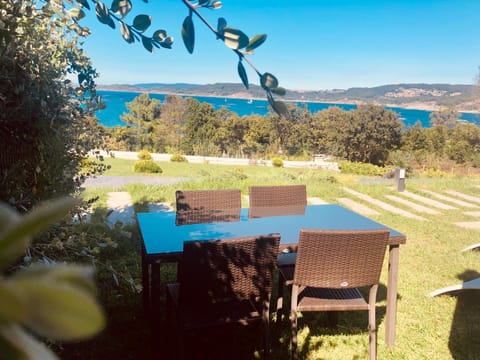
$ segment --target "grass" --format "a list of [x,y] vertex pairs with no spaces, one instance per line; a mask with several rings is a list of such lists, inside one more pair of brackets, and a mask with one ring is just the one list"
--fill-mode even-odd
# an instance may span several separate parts
[[[396,341],[393,350],[385,347],[386,262],[383,269],[377,307],[378,339],[378,359],[478,359],[480,348],[478,337],[480,330],[480,292],[472,291],[453,296],[427,297],[428,293],[435,289],[479,277],[480,251],[464,253],[460,250],[471,244],[480,242],[480,230],[461,229],[454,222],[479,220],[464,213],[475,209],[440,210],[438,215],[421,214],[426,220],[420,221],[393,214],[353,197],[345,191],[344,186],[412,212],[407,206],[389,201],[384,195],[399,195],[392,182],[364,181],[356,176],[312,169],[271,168],[259,166],[237,167],[206,164],[194,164],[161,162],[163,174],[150,176],[190,178],[191,181],[166,186],[128,185],[121,190],[128,191],[141,210],[145,203],[160,201],[174,203],[175,189],[240,188],[243,194],[248,194],[248,186],[256,184],[283,184],[298,183],[307,184],[308,197],[318,197],[332,203],[338,203],[338,197],[349,197],[376,210],[382,214],[369,217],[405,234],[408,240],[400,249],[400,255]],[[141,309],[141,294],[114,282],[110,272],[99,272],[98,285],[101,299],[109,318],[109,326],[100,336],[87,342],[65,345],[59,350],[62,358],[76,359],[99,358],[143,359],[150,357],[149,344],[161,341],[149,332],[148,321]],[[367,355],[367,314],[340,313],[338,327],[330,328],[324,314],[306,314],[300,319],[299,343],[300,359],[364,359]],[[229,358],[258,358],[259,341],[257,333],[234,329],[234,337],[228,331],[196,337],[195,358],[200,359],[198,346],[207,344],[214,345],[217,352],[225,351]],[[441,201],[422,191],[425,189],[439,193],[448,189],[480,197],[480,178],[452,177],[439,179],[406,179],[406,190]],[[140,237],[137,229],[132,227],[132,236],[127,243],[119,245],[117,256],[111,256],[110,260],[113,268],[132,276],[136,283],[140,283]],[[286,318],[273,328],[274,359],[288,359],[289,324]],[[133,175],[133,161],[117,159],[106,159],[112,166],[107,175]],[[162,268],[162,283],[175,282],[175,266],[166,263]],[[96,196],[105,199],[104,189],[89,189],[85,197]],[[233,350],[236,342],[240,343],[240,350]]]

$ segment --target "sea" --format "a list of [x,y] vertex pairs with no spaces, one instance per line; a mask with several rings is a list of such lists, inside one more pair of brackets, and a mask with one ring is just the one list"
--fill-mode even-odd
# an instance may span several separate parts
[[[127,125],[120,120],[120,116],[127,111],[126,105],[141,93],[135,92],[125,92],[100,90],[96,92],[101,96],[107,108],[96,111],[96,115],[101,124],[107,127],[124,126]],[[240,116],[256,114],[259,115],[266,115],[269,111],[268,101],[266,100],[213,97],[193,96],[188,96],[196,99],[201,102],[205,102],[209,103],[217,110],[224,107]],[[386,108],[397,112],[405,127],[412,127],[415,123],[419,122],[423,127],[427,128],[431,126],[429,120],[431,111],[391,107]],[[349,110],[356,109],[356,105],[348,104],[309,102],[292,102],[301,107],[306,106],[311,113],[315,113],[333,106],[339,107],[347,111]],[[468,113],[461,113],[460,120],[463,121],[473,123],[480,127],[480,114]],[[167,95],[163,94],[149,94],[150,97],[160,100],[161,103]]]

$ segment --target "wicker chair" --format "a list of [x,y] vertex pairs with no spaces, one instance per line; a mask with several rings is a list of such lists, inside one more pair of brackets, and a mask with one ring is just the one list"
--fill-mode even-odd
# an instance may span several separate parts
[[276,259],[280,240],[280,234],[269,235],[220,240],[198,241],[189,241],[184,243],[184,250],[178,269],[178,283],[167,285],[167,308],[168,314],[175,314],[175,322],[178,332],[180,358],[183,358],[184,331],[233,323],[246,325],[252,322],[261,322],[264,326],[264,358],[268,358],[270,350],[269,327],[269,305]]
[[[301,229],[296,262],[292,283],[291,306],[291,326],[292,336],[291,340],[292,358],[296,359],[297,351],[297,312],[314,311],[340,311],[367,310],[369,314],[369,349],[370,359],[376,359],[376,327],[375,310],[378,285],[389,235],[389,230],[358,230],[354,231],[340,230],[327,231],[323,230],[311,230]],[[368,303],[363,297],[357,287],[370,287]],[[284,273],[285,278],[289,280],[289,273]]]
[[[282,215],[282,210],[284,215],[295,213],[302,213],[302,211],[307,204],[307,196],[306,185],[278,185],[274,186],[251,186],[249,190],[250,206],[249,217],[261,217],[261,213],[269,215],[268,208],[275,208],[276,215]],[[293,272],[293,268],[295,264],[296,254],[294,253],[278,254],[277,264],[278,268],[284,270],[279,272],[277,292],[277,320],[281,318],[281,311],[283,308],[283,297],[284,287],[290,286],[291,282],[287,281],[283,278],[282,273],[288,271]]]
[[303,206],[307,205],[307,194],[305,185],[277,185],[275,186],[253,186],[249,187],[249,195],[250,207],[267,207],[290,206]]
[[232,221],[239,221],[241,206],[241,193],[239,189],[221,189],[217,190],[200,190],[176,191],[176,207],[177,211],[176,224],[181,225],[221,221],[225,222]]

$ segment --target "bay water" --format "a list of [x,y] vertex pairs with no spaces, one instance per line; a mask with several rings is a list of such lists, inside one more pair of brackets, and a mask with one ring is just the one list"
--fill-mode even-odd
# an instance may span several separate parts
[[[141,93],[135,92],[125,92],[100,90],[96,92],[101,96],[106,105],[105,109],[97,111],[96,115],[102,125],[109,127],[122,126],[127,125],[120,120],[120,116],[127,111],[126,105]],[[188,96],[196,99],[201,102],[205,102],[209,103],[217,110],[224,107],[240,116],[256,114],[261,115],[266,115],[269,111],[268,100],[227,98],[194,96]],[[398,113],[400,120],[404,123],[405,127],[411,127],[417,122],[421,123],[422,127],[430,127],[429,119],[430,111],[392,107],[386,107]],[[293,102],[300,107],[306,106],[312,114],[332,106],[336,106],[348,111],[349,110],[356,109],[356,105],[347,104],[310,102]],[[464,121],[474,123],[480,127],[480,114],[466,113],[461,113],[460,119]],[[163,94],[149,94],[150,98],[158,99],[162,103],[167,95]]]

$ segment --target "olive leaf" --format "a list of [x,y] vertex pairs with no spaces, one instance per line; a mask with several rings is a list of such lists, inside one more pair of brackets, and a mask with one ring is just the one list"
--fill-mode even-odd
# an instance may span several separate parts
[[284,96],[286,93],[286,89],[282,87],[275,87],[277,88],[272,88],[271,91],[273,93],[280,96]]
[[143,14],[139,15],[137,15],[134,19],[133,23],[133,27],[137,30],[141,32],[143,32],[148,29],[148,28],[151,24],[151,17],[147,15]]
[[111,18],[110,19],[109,11],[107,7],[104,3],[99,1],[96,6],[96,15],[98,19],[100,22],[109,26],[114,29],[115,29],[115,24]]
[[167,32],[164,30],[158,30],[156,31],[155,31],[152,37],[154,40],[159,41],[164,41],[167,37]]
[[281,116],[288,117],[289,113],[288,109],[286,105],[283,101],[277,101],[272,98],[274,97],[268,97],[269,104],[270,104],[273,109],[277,114]]
[[131,11],[132,7],[131,1],[129,0],[114,0],[111,5],[111,9],[115,14],[120,15],[122,19]]
[[122,36],[128,44],[129,43],[133,43],[135,42],[135,38],[134,38],[130,29],[129,26],[122,22],[121,23],[121,32]]
[[221,34],[223,33],[224,29],[227,25],[227,21],[223,17],[219,17],[217,23],[217,34],[216,38],[218,39],[222,38],[221,37],[220,33]]
[[241,60],[240,59],[237,66],[237,70],[242,82],[246,89],[248,89],[249,88],[248,77],[244,66]]
[[84,7],[89,10],[90,10],[90,6],[88,2],[88,0],[77,0],[76,2],[82,7]]
[[278,86],[278,82],[277,78],[273,75],[267,72],[260,76],[260,81],[262,88],[266,89],[270,89],[277,88]]
[[237,29],[229,27],[225,27],[222,32],[223,38],[223,40],[226,46],[232,49],[238,50],[244,48],[248,45],[249,41],[249,40],[246,34],[245,34],[241,31]]
[[256,35],[250,39],[248,44],[246,47],[245,51],[250,52],[251,52],[256,48],[263,44],[266,40],[267,36],[266,34],[258,34]]
[[171,49],[171,47],[173,43],[174,40],[173,37],[167,37],[165,40],[160,43],[160,47],[161,46],[165,48]]
[[142,35],[141,37],[144,48],[148,51],[152,53],[153,52],[153,48],[152,41],[151,39],[147,37]]
[[192,18],[192,14],[189,14],[184,20],[182,26],[182,31],[181,29],[182,37],[183,41],[188,52],[191,54],[193,53],[195,41],[195,34],[193,22]]

